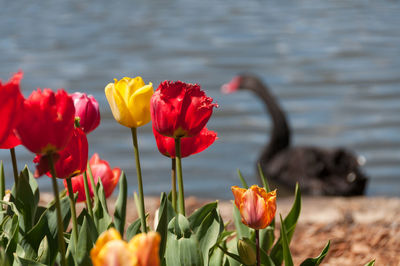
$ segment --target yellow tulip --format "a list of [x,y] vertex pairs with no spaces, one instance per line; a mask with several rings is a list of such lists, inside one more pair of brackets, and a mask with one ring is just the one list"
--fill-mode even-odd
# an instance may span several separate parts
[[142,233],[135,236],[128,243],[122,239],[118,231],[112,228],[107,231],[102,233],[97,240],[95,245],[90,252],[91,259],[94,266],[111,266],[115,265],[126,266],[159,266],[160,264],[159,253],[160,235],[156,232]]
[[154,92],[153,87],[151,82],[146,85],[141,77],[139,76],[134,78],[125,77],[120,80],[115,79],[113,83],[109,83],[105,88],[105,93],[114,117],[120,124],[130,128],[136,128],[146,124],[151,121],[150,108],[150,100]]
[[231,187],[235,200],[235,204],[239,210],[243,223],[249,227],[255,229],[263,229],[267,227],[272,221],[275,215],[276,209],[276,190],[267,193],[264,188],[261,188],[256,185],[252,185],[249,189],[240,188],[236,186]]

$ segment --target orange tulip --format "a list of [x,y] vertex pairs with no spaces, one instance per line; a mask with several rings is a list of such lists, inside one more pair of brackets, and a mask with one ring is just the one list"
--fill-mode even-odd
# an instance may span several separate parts
[[125,266],[159,266],[160,262],[158,252],[159,252],[160,236],[157,232],[142,233],[135,236],[128,243],[124,241],[118,231],[112,228],[107,231],[102,233],[97,240],[95,245],[90,253],[91,258],[94,266],[110,266],[114,265]]
[[137,266],[137,260],[129,249],[128,243],[122,240],[120,233],[116,229],[112,228],[107,231],[103,232],[98,238],[95,245],[92,249],[90,253],[91,258],[94,266],[109,266],[113,265],[128,266]]
[[138,261],[138,266],[160,266],[159,252],[160,236],[157,232],[150,232],[146,234],[144,233],[139,234],[132,238],[130,242],[129,241],[129,246]]
[[256,185],[252,185],[249,189],[240,188],[236,186],[231,187],[235,200],[235,204],[239,210],[242,218],[242,222],[249,227],[255,229],[263,229],[267,227],[272,221],[275,215],[276,209],[276,190],[267,193],[264,188],[261,188]]

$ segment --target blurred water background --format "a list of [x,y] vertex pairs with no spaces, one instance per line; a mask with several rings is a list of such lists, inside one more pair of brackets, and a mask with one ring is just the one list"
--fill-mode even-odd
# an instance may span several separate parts
[[[232,198],[229,186],[239,184],[235,169],[239,168],[251,183],[256,182],[255,161],[269,137],[270,121],[261,102],[249,91],[223,96],[219,91],[220,86],[241,71],[254,72],[267,81],[287,112],[294,136],[294,145],[343,146],[366,158],[364,170],[370,177],[366,195],[400,196],[400,15],[400,1],[314,0],[286,1],[244,1],[240,0],[220,1],[204,0],[90,1],[73,0],[69,1],[14,1],[0,0],[0,78],[6,81],[12,73],[20,69],[25,73],[22,82],[23,94],[27,96],[36,88],[64,88],[69,92],[79,91],[93,94],[100,103],[102,119],[100,127],[88,136],[90,148],[89,156],[96,152],[113,166],[119,166],[127,173],[130,193],[136,190],[136,176],[130,130],[118,124],[113,118],[104,94],[104,86],[115,78],[140,75],[147,81],[152,81],[155,88],[165,79],[200,83],[203,89],[219,103],[220,108],[216,109],[207,127],[218,132],[220,138],[208,150],[183,160],[186,195],[226,199]],[[170,161],[158,152],[149,124],[138,129],[145,195],[156,195],[170,189]],[[33,155],[19,146],[16,150],[20,168],[26,163],[33,169]],[[8,150],[0,150],[0,160],[4,160],[8,187],[12,182],[12,171]],[[42,191],[50,190],[50,179],[43,177],[38,180]]]

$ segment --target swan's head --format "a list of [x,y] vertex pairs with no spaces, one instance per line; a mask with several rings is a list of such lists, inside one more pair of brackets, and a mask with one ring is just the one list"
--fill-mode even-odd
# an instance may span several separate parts
[[239,90],[246,89],[255,91],[259,89],[264,87],[261,80],[257,76],[250,74],[241,74],[236,76],[229,82],[224,84],[221,88],[221,92],[225,94],[233,93]]

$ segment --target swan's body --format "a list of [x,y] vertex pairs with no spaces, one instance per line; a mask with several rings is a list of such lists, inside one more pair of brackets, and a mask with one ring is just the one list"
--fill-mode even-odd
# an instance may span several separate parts
[[270,136],[270,141],[262,152],[258,162],[261,166],[266,176],[279,186],[292,190],[298,181],[304,194],[317,195],[340,195],[342,196],[363,195],[367,179],[361,171],[359,167],[359,163],[356,156],[351,152],[343,148],[339,148],[329,149],[317,147],[290,147],[290,130],[284,113],[276,100],[270,93],[266,85],[258,78],[252,75],[241,75],[236,77],[230,82],[223,86],[223,90],[228,93],[233,92],[239,89],[247,89],[252,91],[264,102],[272,120],[272,130]]

